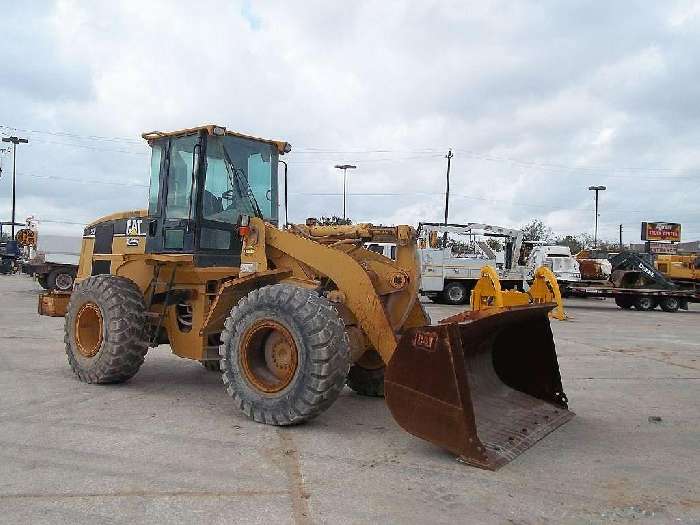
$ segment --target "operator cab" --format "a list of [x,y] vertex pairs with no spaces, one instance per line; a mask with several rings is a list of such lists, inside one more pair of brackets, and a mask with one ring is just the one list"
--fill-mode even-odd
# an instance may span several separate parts
[[258,216],[271,223],[278,224],[278,157],[291,149],[288,143],[256,138],[229,131],[223,127],[211,125],[174,132],[152,132],[142,135],[152,148],[146,253],[190,253],[194,255],[195,266],[239,266],[242,242],[238,234],[238,220],[241,215]]

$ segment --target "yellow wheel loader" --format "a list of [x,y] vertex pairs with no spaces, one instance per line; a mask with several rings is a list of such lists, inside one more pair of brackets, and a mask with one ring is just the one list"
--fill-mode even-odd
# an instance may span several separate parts
[[[489,310],[469,321],[432,326],[418,299],[419,278],[415,229],[408,226],[376,226],[369,224],[335,226],[278,224],[278,157],[291,150],[289,144],[238,134],[217,125],[143,135],[152,148],[149,210],[118,213],[96,220],[85,229],[76,287],[70,296],[51,294],[41,297],[39,310],[50,315],[65,315],[65,344],[69,363],[78,379],[90,383],[125,382],[137,372],[149,347],[167,343],[177,356],[196,360],[221,373],[225,387],[237,407],[256,422],[289,426],[315,418],[332,404],[346,384],[359,394],[383,396],[394,418],[406,431],[447,449],[471,465],[491,469],[500,467],[572,417],[562,387],[548,315],[551,304]],[[370,242],[396,244],[394,261],[363,247]]]

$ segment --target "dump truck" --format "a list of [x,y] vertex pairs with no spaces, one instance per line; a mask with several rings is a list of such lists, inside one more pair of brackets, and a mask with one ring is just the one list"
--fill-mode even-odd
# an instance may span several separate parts
[[[408,226],[286,224],[279,224],[277,172],[279,157],[292,149],[287,142],[262,139],[210,125],[171,132],[150,132],[143,135],[152,149],[149,209],[120,212],[100,218],[85,228],[75,289],[70,294],[48,293],[40,297],[39,313],[64,316],[67,360],[75,376],[83,382],[98,384],[125,382],[137,373],[149,348],[168,343],[174,355],[194,360],[219,373],[233,404],[253,421],[284,427],[308,421],[331,407],[346,384],[360,395],[383,396],[395,421],[408,432],[456,454],[466,464],[495,470],[573,417],[563,390],[548,315],[553,303],[476,311],[473,318],[433,326],[418,300],[417,230]],[[395,243],[395,261],[365,248],[371,243]]]

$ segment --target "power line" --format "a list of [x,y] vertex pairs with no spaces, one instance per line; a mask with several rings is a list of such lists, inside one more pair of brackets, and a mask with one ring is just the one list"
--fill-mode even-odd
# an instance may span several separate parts
[[[604,173],[609,178],[634,178],[675,179],[698,180],[696,176],[670,175],[681,170],[677,168],[642,166],[587,166],[525,160],[503,155],[499,155],[488,153],[481,153],[462,147],[453,150],[475,160],[500,162],[547,171],[569,171],[596,174]],[[312,146],[302,146],[294,149],[294,154],[305,155],[344,155],[403,154],[414,154],[407,159],[425,158],[441,157],[444,148],[429,147],[405,149],[388,148],[358,149],[328,148]],[[0,125],[1,129],[26,133],[39,134],[83,140],[103,142],[113,142],[145,146],[145,142],[133,138],[112,136],[90,135],[85,135],[73,132],[40,130],[19,128],[6,125]],[[33,139],[37,142],[99,150],[142,155],[148,154],[129,150],[118,150],[97,148],[83,144],[57,142]],[[392,161],[397,159],[387,158],[385,159],[372,159],[372,161]],[[617,172],[628,172],[629,175],[613,174]],[[644,172],[648,175],[638,175]]]
[[18,174],[25,177],[45,179],[66,181],[69,182],[97,184],[129,187],[148,188],[148,184],[133,183],[110,181],[90,179],[82,179],[48,175],[43,175],[19,172]]
[[45,134],[49,135],[82,139],[87,140],[102,141],[123,142],[137,144],[143,144],[143,141],[131,138],[121,137],[112,137],[93,135],[82,135],[70,132],[49,131],[22,129],[4,125],[0,125],[0,128],[26,133],[39,134]]
[[61,142],[39,139],[33,139],[33,141],[43,144],[47,144],[64,146],[73,147],[97,151],[120,153],[142,156],[146,156],[149,154],[146,152],[140,152],[132,150],[119,149],[107,148],[103,148],[82,144]]

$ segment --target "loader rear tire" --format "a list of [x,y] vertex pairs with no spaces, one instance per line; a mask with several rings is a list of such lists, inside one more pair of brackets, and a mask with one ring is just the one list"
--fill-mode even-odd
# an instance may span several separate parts
[[142,294],[137,285],[127,278],[110,275],[97,275],[82,281],[72,293],[65,318],[65,336],[66,352],[70,366],[77,378],[84,382],[101,384],[123,382],[134,376],[143,362],[148,346],[146,331],[146,308]]
[[221,335],[222,343],[220,347],[222,378],[229,394],[240,409],[250,418],[258,422],[275,425],[293,425],[312,419],[327,409],[336,399],[344,386],[350,363],[350,350],[343,320],[330,302],[315,291],[287,284],[275,284],[252,291],[232,309]]

